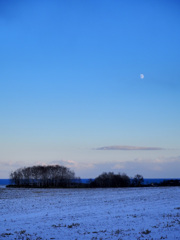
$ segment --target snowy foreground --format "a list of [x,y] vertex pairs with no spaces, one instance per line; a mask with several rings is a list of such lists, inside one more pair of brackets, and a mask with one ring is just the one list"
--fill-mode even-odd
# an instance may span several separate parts
[[110,189],[12,189],[0,188],[0,239],[52,239],[68,240],[79,239],[121,239],[125,240],[142,239],[180,239],[180,187],[168,187],[164,188],[142,188]]

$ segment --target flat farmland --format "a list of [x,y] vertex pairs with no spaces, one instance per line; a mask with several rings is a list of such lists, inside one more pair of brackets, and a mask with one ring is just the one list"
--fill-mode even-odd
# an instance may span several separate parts
[[27,239],[31,240],[48,239],[75,239],[121,239],[125,240],[142,239],[180,239],[180,187],[160,187],[158,188],[128,188],[106,189],[28,189],[0,188],[0,239]]

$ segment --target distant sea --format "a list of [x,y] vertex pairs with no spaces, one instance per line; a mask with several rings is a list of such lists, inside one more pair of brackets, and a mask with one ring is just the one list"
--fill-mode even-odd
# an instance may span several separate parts
[[[163,182],[165,180],[180,180],[180,178],[145,178],[144,180],[144,184],[159,183]],[[10,179],[0,179],[0,186],[1,188],[6,186],[7,185],[11,184],[11,183]],[[81,179],[81,182],[84,183],[88,183],[89,181],[89,179]],[[92,178],[91,180],[93,180]]]
[[0,188],[5,187],[5,186],[10,184],[10,179],[0,179]]

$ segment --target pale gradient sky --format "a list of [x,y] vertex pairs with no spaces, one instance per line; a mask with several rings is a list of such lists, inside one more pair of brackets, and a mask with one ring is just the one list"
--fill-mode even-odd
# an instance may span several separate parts
[[62,164],[74,170],[77,176],[84,178],[95,177],[104,171],[124,172],[131,176],[139,173],[145,177],[160,178],[176,177],[180,178],[180,54],[180,1],[156,0],[89,1],[79,0],[64,1],[52,0],[20,0],[16,1],[6,0],[0,0],[0,128],[0,178],[8,178],[10,172],[20,167],[38,164]]

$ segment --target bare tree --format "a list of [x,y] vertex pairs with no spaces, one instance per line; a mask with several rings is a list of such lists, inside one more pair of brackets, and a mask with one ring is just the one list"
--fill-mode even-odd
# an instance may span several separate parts
[[138,174],[136,175],[135,176],[132,181],[132,185],[136,187],[138,187],[142,186],[142,185],[144,181],[144,179],[142,175]]
[[18,169],[10,174],[10,176],[11,182],[17,186],[34,187],[71,187],[72,183],[75,178],[75,173],[68,168],[67,168],[63,166],[56,165],[42,166],[38,166],[26,167]]
[[90,184],[91,187],[126,187],[130,186],[130,179],[126,174],[122,174],[118,173],[119,174],[114,174],[113,172],[109,172],[109,173],[104,172],[96,178]]

